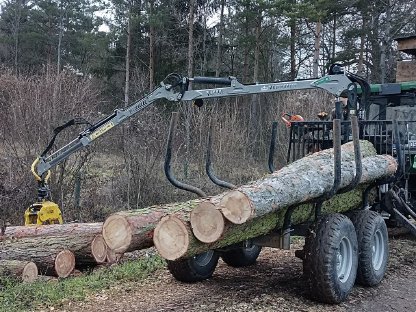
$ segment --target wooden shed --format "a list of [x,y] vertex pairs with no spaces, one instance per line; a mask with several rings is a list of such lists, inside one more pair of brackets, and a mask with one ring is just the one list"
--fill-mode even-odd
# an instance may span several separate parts
[[413,58],[410,60],[397,61],[396,82],[412,81],[416,80],[416,35],[410,35],[408,36],[400,37],[395,39],[398,43],[398,50],[411,56]]

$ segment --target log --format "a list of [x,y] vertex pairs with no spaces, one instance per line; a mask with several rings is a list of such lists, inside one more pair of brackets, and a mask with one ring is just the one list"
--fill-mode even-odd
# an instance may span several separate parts
[[96,235],[91,243],[91,253],[96,263],[99,264],[106,262],[108,250],[108,248],[102,235],[100,234]]
[[75,257],[74,253],[69,250],[61,250],[53,259],[53,263],[52,261],[44,263],[39,266],[39,269],[44,272],[45,275],[51,275],[63,278],[67,277],[74,271],[75,267]]
[[[168,260],[176,260],[191,257],[209,250],[221,248],[266,234],[275,229],[282,229],[284,218],[287,208],[284,208],[276,212],[272,212],[246,222],[242,224],[233,224],[228,221],[220,239],[212,243],[204,243],[200,241],[193,235],[190,223],[181,219],[175,215],[166,216],[160,221],[155,230],[154,235],[154,243],[157,250],[162,257]],[[362,185],[349,193],[339,194],[329,200],[324,202],[322,209],[322,214],[341,212],[357,209],[362,206],[362,193],[366,186]],[[313,204],[304,204],[297,207],[292,214],[292,223],[294,225],[313,220]]]
[[[252,215],[252,206],[250,200],[242,192],[236,191],[215,196],[204,201],[192,210],[190,218],[193,233],[201,242],[212,243],[220,238],[225,229],[226,221],[224,217],[236,224],[244,223]],[[315,160],[319,159],[326,164],[330,161],[332,165],[333,159],[327,159],[332,157],[332,149],[313,154],[307,159],[314,158],[310,163],[315,165]],[[376,151],[371,143],[367,141],[361,141],[361,153],[362,157],[374,156]],[[343,161],[351,162],[354,158],[354,151],[352,143],[342,145]],[[295,176],[288,177],[284,180],[299,180],[299,172],[295,172]],[[278,178],[278,171],[272,175],[267,176],[265,179],[269,177]],[[293,191],[292,186],[287,185],[290,191],[286,191],[289,196]],[[213,211],[214,206],[221,211]]]
[[[294,162],[262,179],[240,187],[228,193],[221,199],[219,207],[225,218],[236,225],[244,223],[249,219],[254,218],[282,208],[314,200],[332,189],[334,178],[333,153],[331,148],[308,156]],[[393,157],[386,155],[376,155],[363,158],[362,163],[363,169],[360,184],[367,184],[373,181],[394,175],[397,169],[397,163]],[[341,177],[341,188],[345,187],[350,184],[354,177],[355,171],[355,164],[353,160],[352,144],[347,143],[342,146]],[[363,152],[375,152],[370,142],[362,141],[361,145]]]
[[188,219],[190,211],[201,202],[201,198],[183,203],[176,203],[152,206],[144,209],[139,209],[135,210],[118,212],[109,216],[105,221],[103,225],[102,235],[108,247],[113,253],[118,254],[147,248],[153,246],[153,231],[157,224],[163,216],[170,214],[178,214],[181,218]]
[[[72,263],[71,256],[66,253],[60,254],[64,250],[68,250],[76,258],[79,265],[91,265],[102,261],[99,259],[106,258],[107,251],[104,252],[103,240],[96,238],[102,230],[102,223],[75,223],[71,224],[65,224],[34,226],[15,226],[6,228],[4,235],[0,236],[0,260],[12,260],[16,259],[24,261],[31,261],[35,262],[42,273],[49,272],[56,275],[60,270],[50,269],[65,263]],[[64,269],[65,273],[62,275],[66,275],[67,269]]]
[[38,277],[38,269],[35,263],[30,261],[8,260],[0,260],[0,275],[13,278],[25,282],[31,282],[35,281]]
[[83,235],[86,233],[92,233],[93,238],[96,234],[100,234],[102,227],[102,223],[66,223],[64,224],[41,225],[21,226],[10,226],[6,227],[3,235],[0,234],[0,240],[12,238],[17,239],[27,237],[39,237],[52,236],[75,235]]

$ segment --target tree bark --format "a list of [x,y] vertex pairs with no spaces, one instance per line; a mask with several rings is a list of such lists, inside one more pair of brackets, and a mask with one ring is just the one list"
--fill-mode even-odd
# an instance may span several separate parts
[[[82,265],[91,265],[105,261],[107,251],[105,242],[97,236],[102,232],[102,223],[67,223],[69,224],[48,225],[25,227],[27,226],[15,226],[6,228],[4,235],[0,236],[0,259],[13,260],[33,261],[38,265],[39,269],[45,268],[44,263],[47,263],[47,268],[51,267],[53,261],[58,253],[65,249],[71,251],[77,260],[77,264]],[[69,258],[65,254],[63,258]]]
[[[261,216],[275,210],[313,200],[318,198],[331,189],[333,185],[334,177],[333,173],[334,169],[332,148],[305,157],[277,171],[263,179],[241,187],[226,194],[222,199],[219,206],[225,218],[236,224],[245,223],[248,219]],[[375,180],[393,175],[397,169],[397,164],[394,158],[387,155],[376,155],[362,159],[363,170],[360,184],[366,184]],[[345,187],[353,181],[355,171],[354,156],[352,144],[343,144],[341,167],[341,188]],[[361,145],[363,153],[375,152],[374,147],[370,143]]]
[[27,261],[11,260],[0,260],[0,275],[9,277],[25,282],[31,282],[35,281],[38,277],[38,269],[35,263]]

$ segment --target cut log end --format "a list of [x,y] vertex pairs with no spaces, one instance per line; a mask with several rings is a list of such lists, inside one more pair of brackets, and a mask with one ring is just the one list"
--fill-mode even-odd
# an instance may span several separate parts
[[192,211],[190,217],[190,221],[193,233],[198,240],[205,243],[211,243],[216,241],[223,235],[224,229],[225,224],[223,215],[220,211],[216,209],[215,205],[209,202],[202,202]]
[[120,215],[114,214],[107,218],[103,225],[103,236],[106,243],[109,249],[115,250],[117,252],[123,252],[127,249],[131,242],[132,238],[132,231],[130,226],[128,222],[125,217]]
[[170,215],[161,219],[154,231],[154,237],[153,237],[155,246],[162,257],[168,260],[174,260],[178,259],[183,256],[186,252],[188,248],[189,244],[189,235],[188,231],[186,227],[180,219],[172,215]]
[[98,263],[103,263],[106,261],[107,255],[107,245],[102,235],[97,235],[93,240],[91,243],[91,252],[93,256],[95,261]]
[[67,250],[62,250],[64,251],[59,252],[55,258],[55,271],[58,277],[62,277],[63,278],[67,277],[74,271],[75,267],[75,257],[73,253],[71,251]]
[[27,282],[31,282],[35,281],[38,277],[38,269],[37,265],[33,262],[29,261],[11,260],[0,260],[0,275],[9,277],[14,278],[20,281]]
[[221,211],[226,219],[235,224],[242,224],[248,220],[252,214],[253,209],[250,201],[248,197],[243,193],[239,191],[232,191],[223,197],[220,202],[220,207]]
[[22,277],[21,277],[23,282],[31,282],[35,281],[38,277],[38,269],[35,263],[33,262],[28,262],[25,266],[22,273]]

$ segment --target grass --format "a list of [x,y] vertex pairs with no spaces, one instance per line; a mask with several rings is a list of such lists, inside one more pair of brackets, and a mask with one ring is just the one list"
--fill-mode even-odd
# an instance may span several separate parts
[[158,256],[151,256],[151,257],[128,262],[106,269],[100,270],[77,277],[70,278],[53,282],[37,282],[26,284],[7,279],[0,280],[0,312],[19,312],[31,310],[37,307],[45,307],[54,305],[58,305],[64,301],[75,301],[84,299],[89,294],[116,284],[127,281],[140,281],[151,273],[164,266],[165,262]]

